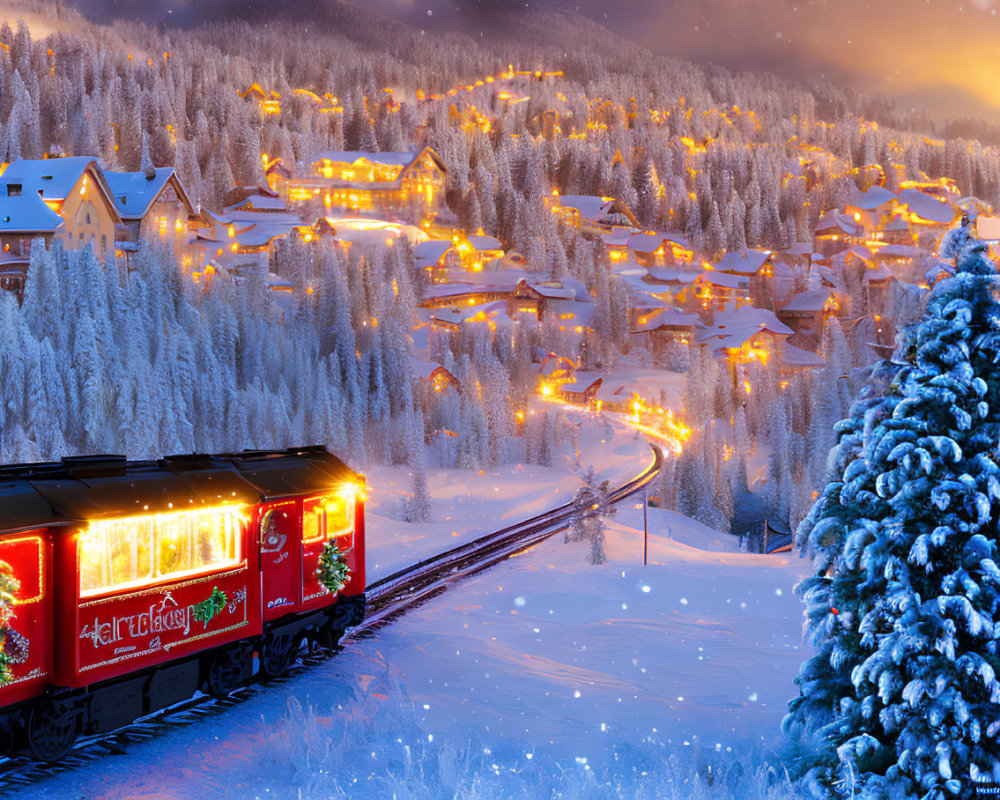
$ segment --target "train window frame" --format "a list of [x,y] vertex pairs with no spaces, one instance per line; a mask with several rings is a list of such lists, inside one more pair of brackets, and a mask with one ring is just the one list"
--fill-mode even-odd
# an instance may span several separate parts
[[[79,596],[88,599],[105,595],[116,594],[163,584],[172,583],[204,575],[222,572],[245,566],[244,544],[246,520],[243,510],[237,507],[222,507],[217,509],[169,514],[152,514],[93,521],[78,532],[77,560],[78,564]],[[111,541],[116,526],[132,526],[132,532],[147,537],[146,546],[150,566],[145,575],[116,580],[113,572]],[[186,568],[162,570],[162,553],[170,523],[187,529],[180,534],[187,539],[183,544],[188,548]],[[199,537],[198,523],[207,511],[219,515],[215,523],[223,525],[222,538],[215,543],[222,544],[223,556],[208,560],[204,554],[204,545],[210,538],[202,529]],[[92,548],[104,556],[104,563],[98,564],[100,580],[85,586],[84,577],[87,568],[83,560],[89,556],[87,548]],[[191,566],[196,548],[201,550],[200,562]]]
[[257,541],[257,547],[264,548],[267,543],[267,530],[271,523],[272,519],[277,519],[276,515],[287,522],[290,516],[294,518],[295,514],[294,501],[285,501],[277,504],[263,507],[260,512],[256,531]]
[[[354,496],[347,494],[340,493],[313,497],[304,500],[302,512],[302,545],[312,545],[334,539],[352,536],[355,529],[355,519],[356,513]],[[343,524],[331,530],[329,510],[331,505],[343,503]],[[315,515],[318,519],[317,532],[306,536],[306,525],[307,515]]]
[[[323,498],[310,498],[303,500],[302,511],[302,545],[314,544],[325,539],[326,526],[325,521],[325,514],[322,510],[321,502]],[[312,519],[316,518],[316,533],[311,533],[307,534],[307,519]],[[317,509],[321,510],[317,514]]]
[[31,605],[40,602],[45,599],[48,590],[47,581],[47,563],[51,557],[46,550],[45,542],[40,534],[30,532],[24,535],[20,535],[0,537],[0,563],[6,563],[9,567],[14,558],[7,550],[30,541],[34,546],[35,552],[33,557],[29,558],[29,563],[37,563],[37,576],[33,576],[38,588],[37,593],[26,597],[17,597],[18,592],[24,589],[26,581],[25,576],[19,572],[18,577],[21,585],[15,595],[14,605],[19,606]]

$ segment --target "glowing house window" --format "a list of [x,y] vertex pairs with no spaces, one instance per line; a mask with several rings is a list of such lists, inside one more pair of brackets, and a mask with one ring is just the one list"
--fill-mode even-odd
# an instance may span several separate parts
[[81,596],[89,596],[161,581],[172,580],[235,566],[242,562],[241,509],[232,505],[212,509],[147,515],[91,522],[79,535],[79,567]]

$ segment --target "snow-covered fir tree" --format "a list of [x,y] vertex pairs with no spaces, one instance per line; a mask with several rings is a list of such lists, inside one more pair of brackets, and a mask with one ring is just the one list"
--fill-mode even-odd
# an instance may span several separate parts
[[996,527],[1000,512],[1000,469],[996,449],[1000,426],[1000,307],[995,298],[999,281],[981,246],[964,251],[956,276],[940,282],[929,299],[926,319],[915,329],[907,363],[883,376],[837,428],[840,439],[833,456],[834,480],[825,488],[798,532],[799,543],[814,556],[814,572],[798,589],[805,603],[809,637],[818,652],[804,664],[797,680],[801,695],[793,701],[783,727],[800,743],[802,786],[815,798],[974,798],[976,781],[1000,781],[1000,694],[997,620],[1000,609],[1000,570],[996,562]]

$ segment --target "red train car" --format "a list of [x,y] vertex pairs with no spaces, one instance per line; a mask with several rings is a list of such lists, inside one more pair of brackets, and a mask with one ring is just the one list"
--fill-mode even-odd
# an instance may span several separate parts
[[191,696],[198,688],[223,695],[252,677],[255,654],[259,672],[271,676],[287,669],[304,638],[330,645],[364,616],[364,481],[323,447],[209,456],[182,456],[132,463],[119,456],[68,458],[59,463],[0,468],[0,577],[0,602],[4,585],[17,587],[7,604],[8,621],[0,615],[0,730],[7,750],[27,748],[38,758],[51,761],[64,755],[78,735],[113,730],[145,714]]

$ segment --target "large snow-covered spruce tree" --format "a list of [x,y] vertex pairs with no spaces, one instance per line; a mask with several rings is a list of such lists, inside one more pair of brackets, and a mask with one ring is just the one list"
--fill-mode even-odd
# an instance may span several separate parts
[[814,573],[797,587],[806,604],[807,630],[817,653],[805,662],[797,679],[801,695],[792,701],[783,728],[799,742],[801,784],[815,798],[974,798],[978,781],[1000,782],[1000,618],[1000,570],[996,562],[1000,491],[1000,306],[996,299],[999,279],[980,245],[959,256],[956,276],[938,284],[928,299],[926,319],[912,332],[901,369],[884,371],[885,379],[855,405],[850,418],[838,424],[839,443],[831,457],[832,480],[818,498],[799,530],[799,541],[814,557]]

